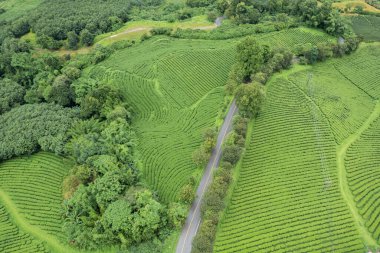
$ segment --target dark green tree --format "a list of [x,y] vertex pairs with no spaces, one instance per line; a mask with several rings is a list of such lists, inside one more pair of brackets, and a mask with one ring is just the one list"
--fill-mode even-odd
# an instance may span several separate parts
[[79,38],[79,37],[75,32],[71,31],[67,33],[67,47],[70,49],[74,50],[78,48]]
[[235,94],[236,102],[240,112],[244,115],[248,116],[249,117],[256,117],[258,114],[261,108],[263,102],[265,98],[265,94],[263,85],[262,84],[253,82],[254,83],[240,85]]

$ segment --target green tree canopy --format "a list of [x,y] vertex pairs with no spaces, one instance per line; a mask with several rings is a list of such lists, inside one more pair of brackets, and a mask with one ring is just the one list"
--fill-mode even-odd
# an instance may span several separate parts
[[236,92],[235,99],[236,97],[236,103],[240,111],[243,115],[247,115],[249,117],[256,117],[258,114],[260,110],[265,97],[264,86],[258,83],[254,82],[253,83],[247,84],[243,84],[239,86]]

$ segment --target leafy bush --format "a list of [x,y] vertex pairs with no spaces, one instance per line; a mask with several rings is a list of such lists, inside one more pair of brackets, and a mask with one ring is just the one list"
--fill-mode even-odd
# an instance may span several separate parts
[[0,114],[1,114],[9,110],[18,104],[22,104],[24,100],[23,99],[25,92],[25,88],[15,82],[12,81],[8,79],[0,79]]
[[0,160],[8,159],[14,156],[17,156],[25,154],[30,154],[40,149],[57,153],[59,154],[63,152],[64,145],[67,140],[66,134],[77,114],[77,110],[71,109],[65,109],[58,105],[48,104],[27,104],[15,108],[1,115],[0,116]]

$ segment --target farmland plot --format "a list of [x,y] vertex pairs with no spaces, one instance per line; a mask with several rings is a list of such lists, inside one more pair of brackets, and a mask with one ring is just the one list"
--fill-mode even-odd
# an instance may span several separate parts
[[61,204],[63,200],[61,186],[64,176],[70,167],[70,162],[60,157],[45,152],[41,152],[30,157],[24,157],[9,160],[0,164],[0,206],[0,243],[0,252],[46,252],[44,244],[34,238],[33,235],[28,234],[29,231],[23,231],[23,227],[18,227],[19,224],[15,223],[16,217],[23,220],[23,226],[27,227],[32,231],[36,231],[41,236],[39,239],[46,237],[53,238],[57,243],[60,239],[64,240],[64,235],[62,231]]
[[[379,150],[378,144],[379,130],[379,120],[370,123],[372,119],[377,117],[379,108],[377,100],[380,94],[379,86],[380,64],[378,57],[380,50],[377,44],[363,45],[356,53],[341,59],[336,59],[311,67],[298,67],[278,75],[268,85],[267,100],[261,114],[255,122],[250,144],[245,154],[237,183],[218,232],[214,248],[214,252],[364,252],[366,246],[374,246],[379,243],[380,228],[380,217],[378,210],[380,194],[375,186],[380,179]],[[337,154],[346,157],[344,167],[337,165]],[[368,123],[370,129],[364,130]],[[345,154],[346,145],[350,146]]]
[[377,119],[362,135],[359,140],[352,145],[348,150],[345,162],[345,166],[347,171],[347,178],[350,190],[351,190],[359,212],[362,216],[366,226],[375,239],[380,243],[380,210],[379,206],[380,194],[378,184],[380,180],[380,119]]
[[278,78],[269,84],[267,101],[262,113],[255,123],[251,142],[245,155],[237,184],[230,204],[218,232],[214,248],[215,252],[359,252],[362,247],[350,214],[339,194],[334,155],[335,141],[326,121],[318,107],[314,104],[297,88],[289,81],[284,78]]
[[[201,143],[202,133],[206,128],[214,126],[223,103],[224,92],[222,87],[225,83],[231,66],[235,60],[235,46],[238,40],[213,41],[201,40],[177,40],[164,37],[158,37],[145,42],[140,45],[117,52],[107,60],[99,65],[87,70],[86,75],[121,88],[135,111],[135,119],[134,126],[139,135],[138,149],[142,163],[144,179],[159,193],[161,198],[167,201],[172,201],[176,199],[180,190],[196,171],[191,159],[192,153]],[[315,43],[332,39],[331,37],[321,32],[305,28],[298,28],[285,31],[259,35],[257,39],[270,45],[279,45],[290,48],[303,43]]]
[[352,27],[354,31],[357,35],[361,36],[367,41],[380,41],[380,17],[376,16],[360,15],[356,16],[351,16]]

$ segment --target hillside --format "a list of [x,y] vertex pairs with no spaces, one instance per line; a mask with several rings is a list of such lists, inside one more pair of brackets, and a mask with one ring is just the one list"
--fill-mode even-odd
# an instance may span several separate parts
[[[364,140],[347,147],[344,143],[353,136],[360,137],[360,130],[367,119],[375,120],[379,113],[377,102],[379,94],[376,83],[380,74],[378,60],[380,49],[378,45],[364,45],[359,51],[350,56],[309,67],[300,67],[274,76],[268,85],[267,100],[262,113],[254,122],[250,143],[242,162],[238,179],[218,232],[215,245],[215,252],[286,252],[290,250],[296,252],[308,251],[323,252],[361,252],[366,245],[375,246],[379,241],[375,220],[376,214],[359,207],[371,200],[363,200],[362,204],[358,205],[352,201],[360,201],[362,194],[354,183],[360,169],[352,165],[352,153]],[[346,161],[346,167],[338,163],[342,159]],[[362,134],[372,134],[368,128]],[[347,148],[350,159],[345,160]],[[366,164],[374,169],[375,163]],[[355,161],[364,161],[358,157]],[[245,226],[240,225],[243,219]],[[366,150],[363,146],[362,153]]]

